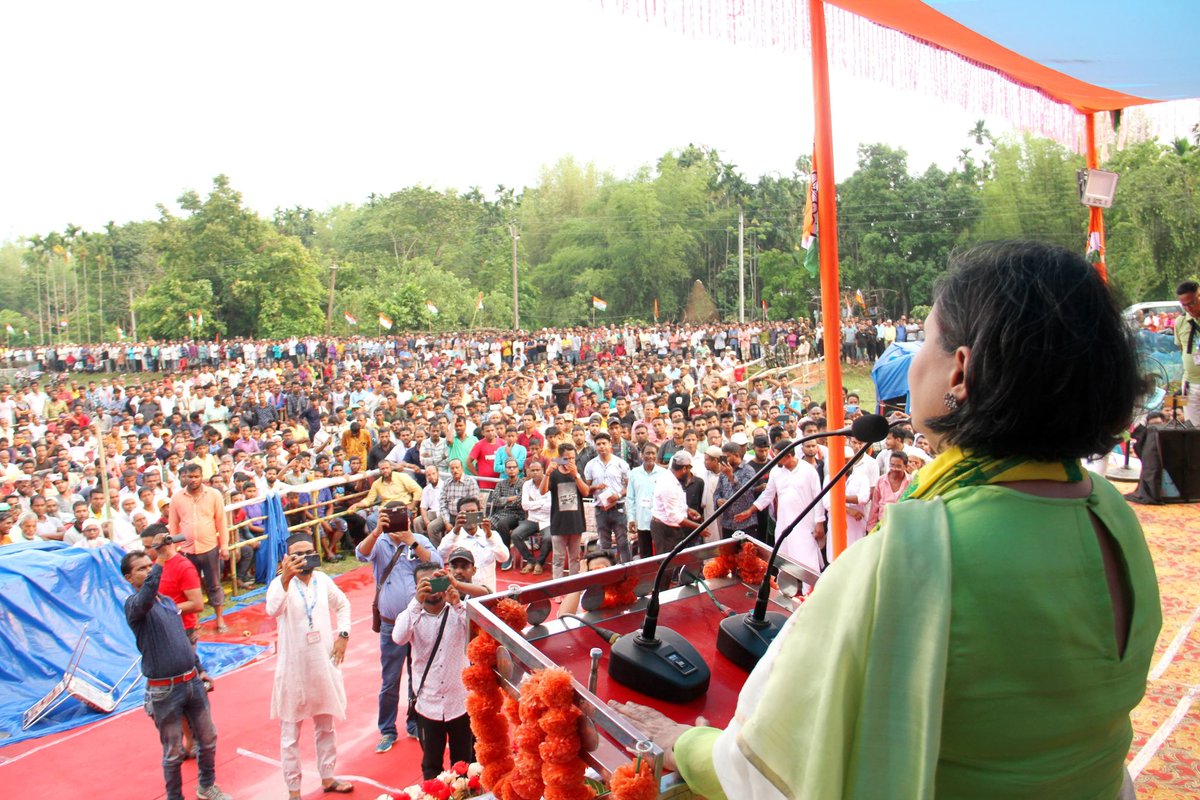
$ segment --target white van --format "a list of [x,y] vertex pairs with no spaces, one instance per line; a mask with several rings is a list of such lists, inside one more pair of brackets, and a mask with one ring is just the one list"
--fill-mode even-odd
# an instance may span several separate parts
[[1123,311],[1123,315],[1126,320],[1132,322],[1139,320],[1139,311],[1143,318],[1150,315],[1170,313],[1180,313],[1182,308],[1177,300],[1156,301],[1137,303],[1130,306]]

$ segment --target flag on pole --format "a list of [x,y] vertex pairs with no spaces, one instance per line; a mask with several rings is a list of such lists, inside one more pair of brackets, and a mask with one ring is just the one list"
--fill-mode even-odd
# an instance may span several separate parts
[[820,271],[818,232],[818,176],[814,155],[814,169],[810,175],[810,185],[804,211],[801,246],[806,250],[804,262],[805,268],[811,278],[816,278]]
[[378,316],[379,325],[385,329],[391,330],[393,326],[393,320],[385,314],[381,312]]
[[195,325],[195,319],[193,314],[190,311],[188,314],[188,323],[189,329],[194,329]]
[[69,326],[69,320],[66,318],[61,318],[59,321],[59,327],[65,328]]
[[856,290],[855,295],[855,299],[858,304],[865,310],[866,310],[865,300],[861,290]]
[[653,302],[654,316],[654,321],[657,323],[659,319],[659,310],[658,301],[656,297]]
[[762,305],[763,319],[766,320],[768,315],[768,303],[764,298],[761,303]]
[[428,312],[432,315],[436,316],[439,314],[439,310],[437,306],[431,301],[426,300],[425,306]]
[[118,324],[116,327],[117,334],[119,340],[124,340],[125,336],[124,332],[121,326]]
[[1099,231],[1093,230],[1089,232],[1087,240],[1086,257],[1089,263],[1095,264],[1103,260],[1101,248],[1100,237]]
[[344,318],[347,323],[352,326],[357,326],[358,323],[357,319],[348,312],[344,312]]
[[23,334],[26,339],[30,339],[30,334],[28,329],[23,329]]
[[197,311],[197,327],[203,327],[204,323],[203,312],[201,311]]
[[478,310],[483,310],[484,307],[483,300],[484,295],[483,292],[479,292],[477,299],[476,308]]
[[592,303],[593,307],[597,310],[603,311],[607,309],[607,302],[598,297],[593,295],[592,298]]
[[6,331],[9,336],[12,336],[15,332],[14,327],[10,324],[6,324]]

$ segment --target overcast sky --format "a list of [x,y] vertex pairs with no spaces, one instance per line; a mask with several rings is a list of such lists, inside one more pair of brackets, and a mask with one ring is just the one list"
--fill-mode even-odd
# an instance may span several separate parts
[[[459,0],[325,3],[266,0],[233,3],[61,2],[8,2],[0,13],[6,117],[0,127],[0,241],[76,223],[93,230],[108,222],[156,218],[155,203],[171,205],[186,187],[206,192],[214,175],[226,173],[251,207],[268,216],[279,205],[321,209],[418,184],[457,189],[533,186],[542,167],[568,154],[624,176],[670,149],[696,143],[715,148],[752,180],[765,173],[790,173],[797,156],[812,151],[811,84],[807,53],[789,54],[685,37],[602,8],[595,0]],[[934,162],[950,168],[977,115],[922,97],[849,79],[836,79],[833,92],[838,178],[850,173],[858,143],[881,141],[908,149],[914,171]],[[989,120],[994,133],[1008,130],[1002,121]]]

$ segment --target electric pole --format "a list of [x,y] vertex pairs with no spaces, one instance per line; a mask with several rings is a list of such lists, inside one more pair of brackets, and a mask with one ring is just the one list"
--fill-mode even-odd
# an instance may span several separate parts
[[518,253],[517,249],[520,236],[518,235],[515,223],[510,223],[510,233],[512,241],[512,272],[513,294],[513,330],[517,332],[520,328],[519,321],[519,300],[518,277]]
[[330,266],[330,273],[329,292],[327,310],[327,318],[325,332],[327,338],[331,333],[331,329],[332,323],[336,273],[338,268],[335,261]]
[[739,323],[745,323],[745,290],[744,283],[745,279],[744,262],[744,213],[742,207],[739,205],[738,249],[739,298],[738,315],[738,319]]

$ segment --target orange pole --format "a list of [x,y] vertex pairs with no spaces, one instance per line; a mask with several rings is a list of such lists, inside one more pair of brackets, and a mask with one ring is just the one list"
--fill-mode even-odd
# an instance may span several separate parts
[[[1105,257],[1106,249],[1104,219],[1102,207],[1089,207],[1088,247],[1090,250],[1093,233],[1097,235],[1099,259],[1094,264],[1103,279],[1106,283],[1108,279]],[[1086,166],[1090,169],[1098,169],[1098,156],[1096,147],[1095,124],[1095,115],[1092,111],[1085,114],[1086,126]]]
[[[834,176],[832,128],[826,31],[823,0],[809,0],[815,127],[815,171],[818,181],[817,210],[823,338],[824,342],[827,419],[830,430],[841,428],[845,422],[842,390],[839,276],[836,207],[836,184]],[[835,559],[846,547],[846,513],[844,484],[840,482],[830,492],[830,512],[826,534],[832,537],[832,551]],[[830,443],[826,475],[833,475],[845,465],[844,439],[838,438]]]

